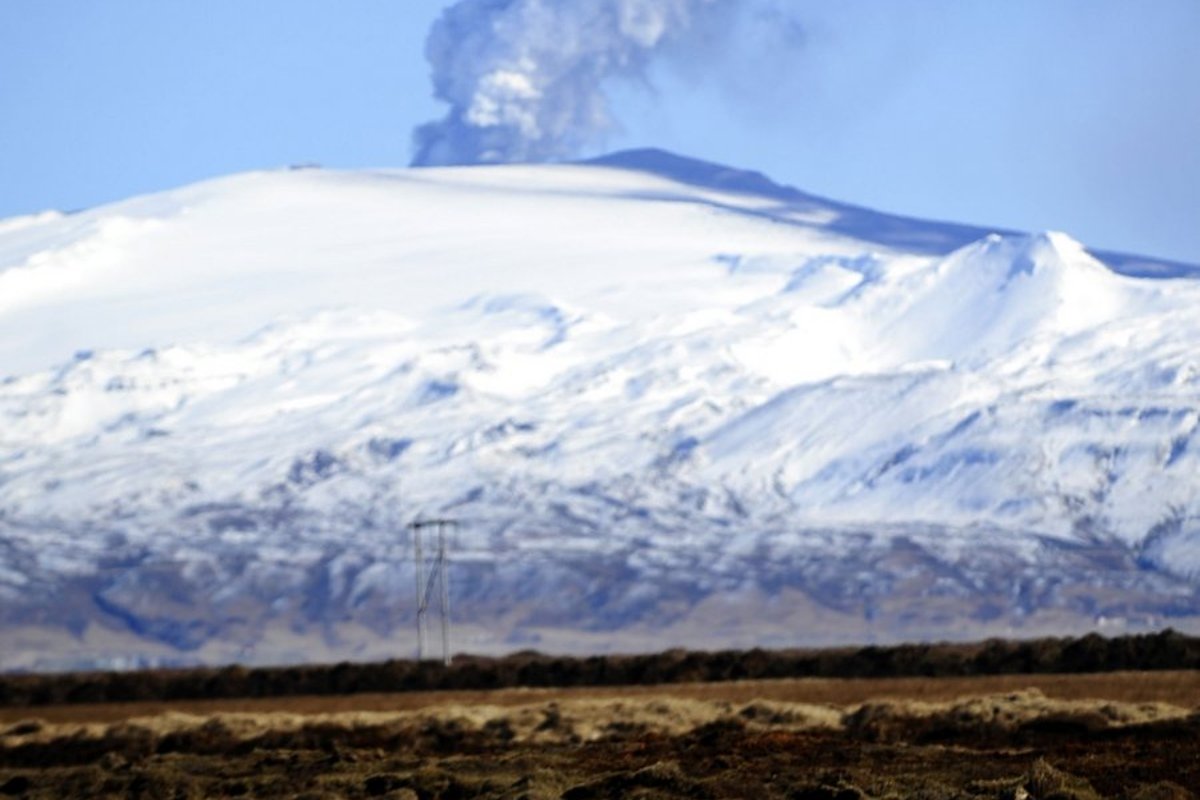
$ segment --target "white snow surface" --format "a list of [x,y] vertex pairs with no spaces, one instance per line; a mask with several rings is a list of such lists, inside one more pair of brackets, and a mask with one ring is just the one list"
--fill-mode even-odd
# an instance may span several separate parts
[[[953,557],[987,540],[1034,562],[1045,541],[1112,543],[1141,564],[1193,584],[1200,579],[1200,281],[1120,275],[1064,233],[1000,234],[884,217],[850,225],[848,207],[739,181],[686,180],[675,170],[631,169],[618,159],[604,164],[356,171],[296,170],[237,175],[68,215],[51,213],[0,222],[0,598],[19,598],[28,583],[96,573],[106,553],[187,565],[229,594],[286,592],[289,572],[336,553],[354,565],[330,570],[334,596],[392,591],[379,542],[381,520],[449,512],[469,522],[459,544],[469,559],[509,552],[612,552],[637,542],[628,562],[651,574],[675,568],[676,556],[718,541],[728,553],[817,529],[831,559],[839,558],[838,530],[894,531]],[[221,553],[237,553],[237,571],[220,566]]]

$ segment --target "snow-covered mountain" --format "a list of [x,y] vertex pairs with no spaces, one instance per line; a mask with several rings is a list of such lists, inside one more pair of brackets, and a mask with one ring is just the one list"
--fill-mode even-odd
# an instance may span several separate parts
[[456,650],[590,651],[876,641],[1200,625],[1200,269],[1117,254],[1092,253],[1063,233],[1024,235],[893,217],[803,194],[755,175],[648,150],[572,165],[364,171],[289,170],[238,175],[69,215],[51,213],[0,221],[0,668],[241,661],[254,663],[412,655],[414,600],[408,521],[423,513],[458,517],[451,575]]

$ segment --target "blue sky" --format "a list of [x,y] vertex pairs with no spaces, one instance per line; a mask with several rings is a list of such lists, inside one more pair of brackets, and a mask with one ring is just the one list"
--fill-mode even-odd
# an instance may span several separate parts
[[[1195,0],[795,0],[780,0],[802,23],[794,45],[763,47],[748,30],[740,43],[654,65],[649,85],[611,87],[616,115],[624,128],[604,149],[650,145],[755,169],[811,192],[900,213],[1013,228],[1064,230],[1091,245],[1200,262],[1200,47],[1200,3]],[[75,209],[235,171],[309,162],[341,167],[404,165],[409,160],[411,128],[442,113],[433,99],[422,51],[425,34],[445,0],[195,0],[0,0],[0,218],[50,208]]]

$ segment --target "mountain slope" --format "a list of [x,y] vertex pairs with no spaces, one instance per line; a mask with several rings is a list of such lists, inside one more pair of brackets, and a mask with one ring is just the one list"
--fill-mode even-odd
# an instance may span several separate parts
[[877,640],[1196,624],[1200,601],[1196,426],[1200,423],[1199,286],[1189,266],[1089,252],[1062,233],[1024,235],[896,218],[811,197],[758,176],[646,150],[579,165],[345,172],[302,170],[234,176],[67,216],[47,213],[0,224],[0,667],[325,659],[411,653],[412,587],[407,521],[422,513],[461,518],[452,581],[461,650],[593,650]]

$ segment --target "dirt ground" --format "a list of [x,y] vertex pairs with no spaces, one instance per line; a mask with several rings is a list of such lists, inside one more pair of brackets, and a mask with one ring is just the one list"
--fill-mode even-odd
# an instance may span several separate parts
[[784,798],[790,800],[862,800],[866,798],[969,798],[1007,800],[1179,800],[1200,796],[1200,671],[925,679],[840,680],[808,679],[633,687],[359,695],[164,703],[72,705],[0,710],[0,797],[267,798],[567,798]]

